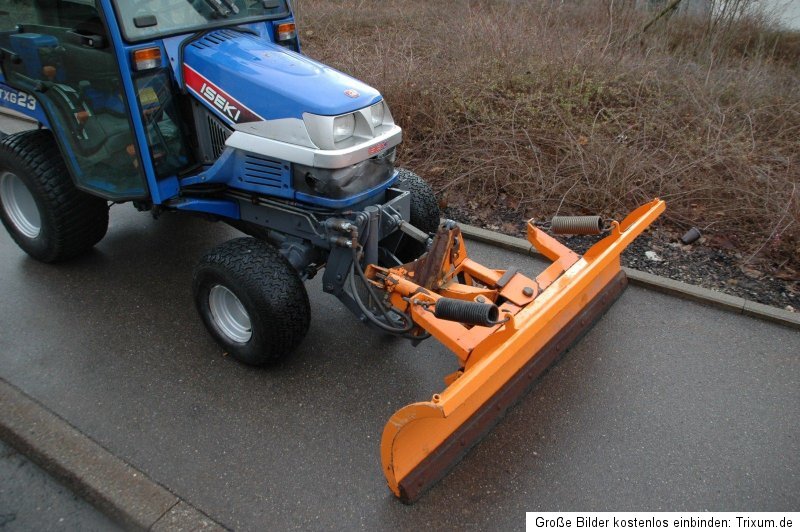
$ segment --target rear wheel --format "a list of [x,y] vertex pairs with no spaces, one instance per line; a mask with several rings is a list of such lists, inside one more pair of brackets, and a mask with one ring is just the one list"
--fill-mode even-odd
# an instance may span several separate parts
[[310,323],[310,306],[303,282],[288,261],[270,244],[253,238],[239,238],[224,243],[210,251],[195,268],[193,286],[195,304],[206,327],[221,347],[240,362],[251,365],[262,365],[278,361],[291,353],[304,338]]
[[0,216],[4,225],[17,244],[32,257],[44,262],[58,262],[74,257],[88,250],[105,236],[108,225],[108,205],[105,200],[80,191],[74,185],[51,133],[45,129],[21,133],[7,137],[0,142]]

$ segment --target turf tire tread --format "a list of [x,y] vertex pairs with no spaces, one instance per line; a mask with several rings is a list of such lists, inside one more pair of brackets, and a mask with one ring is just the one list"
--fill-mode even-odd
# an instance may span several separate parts
[[108,203],[103,199],[77,189],[72,180],[51,132],[47,130],[34,130],[7,136],[0,143],[0,167],[24,174],[29,178],[26,185],[35,187],[31,191],[38,203],[42,220],[42,229],[45,245],[33,246],[29,238],[19,234],[6,222],[10,234],[20,247],[36,259],[45,262],[61,262],[80,255],[95,245],[105,236],[108,227],[109,211]]
[[[243,237],[228,241],[210,250],[202,259],[195,269],[193,279],[193,286],[198,309],[212,335],[239,361],[252,365],[259,365],[275,363],[289,355],[302,341],[310,327],[310,304],[304,284],[295,270],[280,252],[269,243],[250,237]],[[209,323],[203,305],[207,305],[207,293],[212,283],[226,281],[223,285],[236,294],[245,306],[253,323],[255,345],[243,350],[227,343],[225,338],[220,336]],[[268,325],[270,334],[260,334],[256,338],[256,327]]]

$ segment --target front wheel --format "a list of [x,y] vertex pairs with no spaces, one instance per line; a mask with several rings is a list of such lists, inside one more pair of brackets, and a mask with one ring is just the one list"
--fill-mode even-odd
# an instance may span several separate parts
[[194,269],[193,289],[196,307],[207,329],[223,349],[240,362],[251,365],[262,365],[279,361],[291,353],[299,344],[307,333],[310,322],[310,305],[303,282],[288,261],[272,246],[264,241],[246,237],[228,241],[211,250]]
[[[436,197],[430,185],[422,178],[409,170],[400,168],[398,174],[397,188],[411,193],[410,223],[425,233],[432,234],[436,232],[440,222],[441,214]],[[409,262],[419,257],[425,250],[425,245],[406,236],[400,243],[396,253],[402,262]]]
[[410,223],[416,227],[427,233],[435,233],[439,226],[441,215],[436,197],[430,185],[421,176],[401,167],[398,171],[398,175],[397,188],[411,192],[411,210]]

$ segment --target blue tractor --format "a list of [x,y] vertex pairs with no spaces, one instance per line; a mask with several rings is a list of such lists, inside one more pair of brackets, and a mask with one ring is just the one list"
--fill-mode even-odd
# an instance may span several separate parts
[[403,500],[412,501],[456,463],[527,387],[614,299],[625,284],[618,254],[665,209],[659,200],[644,205],[621,222],[605,226],[596,218],[566,220],[554,225],[574,232],[611,233],[580,258],[529,222],[528,238],[553,264],[533,279],[515,270],[490,269],[471,260],[457,224],[441,220],[436,198],[425,180],[393,164],[402,133],[378,90],[302,55],[289,0],[0,0],[0,106],[37,121],[38,129],[4,137],[0,145],[0,218],[11,236],[26,253],[43,262],[64,261],[89,250],[106,235],[110,204],[129,202],[141,211],[190,213],[226,222],[249,236],[227,241],[206,254],[193,271],[194,302],[207,329],[225,351],[246,364],[263,365],[283,358],[301,342],[309,327],[310,309],[304,281],[321,273],[323,290],[336,296],[358,319],[380,331],[419,341],[433,335],[457,356],[460,370],[446,377],[446,390],[399,410],[386,424],[381,445],[383,470],[392,491]]
[[[193,273],[197,307],[211,334],[233,357],[250,364],[262,364],[284,357],[301,341],[309,325],[309,303],[302,281],[311,278],[326,264],[324,287],[359,314],[363,312],[345,286],[352,260],[351,230],[360,227],[368,263],[412,260],[439,225],[439,210],[430,188],[413,173],[394,169],[395,151],[402,133],[377,90],[300,54],[291,5],[285,0],[39,0],[26,3],[2,0],[0,8],[15,24],[1,34],[2,68],[0,104],[38,120],[40,130],[6,138],[0,151],[2,220],[13,238],[30,256],[45,262],[64,261],[89,249],[106,234],[109,202],[131,202],[143,212],[183,211],[225,221],[255,238],[236,239],[210,252]],[[405,223],[420,242],[397,231]],[[382,324],[391,330],[399,327],[380,313]]]

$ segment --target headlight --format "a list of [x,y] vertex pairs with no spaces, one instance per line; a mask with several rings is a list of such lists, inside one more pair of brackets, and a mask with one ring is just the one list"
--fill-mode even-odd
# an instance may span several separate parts
[[334,142],[339,142],[352,137],[355,131],[355,123],[356,123],[354,114],[349,114],[334,118],[333,126]]
[[377,127],[383,124],[385,112],[384,106],[384,102],[379,102],[371,107],[371,119],[373,127]]

